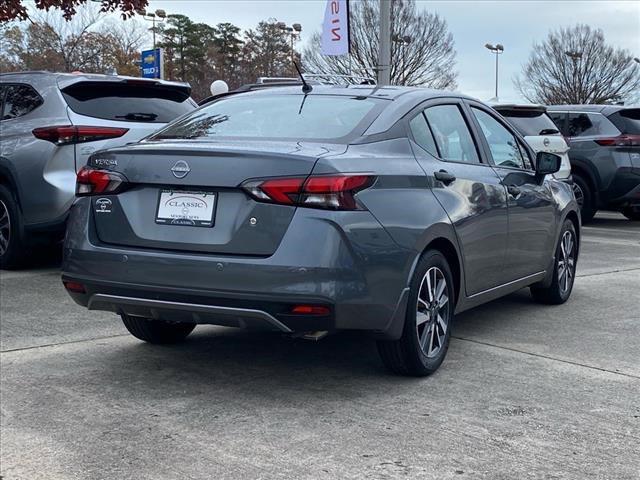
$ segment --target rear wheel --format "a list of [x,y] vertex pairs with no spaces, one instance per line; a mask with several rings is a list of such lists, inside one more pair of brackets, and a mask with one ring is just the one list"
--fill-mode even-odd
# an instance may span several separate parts
[[622,210],[622,214],[630,220],[635,221],[640,221],[640,207],[628,207]]
[[419,262],[411,282],[409,299],[402,336],[397,340],[378,342],[378,350],[385,366],[395,373],[414,376],[426,376],[436,371],[444,360],[449,346],[455,301],[453,279],[450,268],[444,256],[439,251],[431,250],[424,254]]
[[591,221],[595,215],[596,211],[594,194],[588,182],[578,174],[573,174],[573,189],[576,200],[580,208],[582,221],[584,223]]
[[544,288],[532,286],[531,291],[533,298],[540,303],[553,304],[562,304],[569,298],[574,284],[577,259],[578,246],[576,233],[574,225],[571,220],[566,220],[564,224],[556,250],[555,256],[553,278],[552,282],[549,287]]
[[130,316],[122,314],[121,317],[124,324],[128,331],[135,337],[146,342],[156,344],[167,344],[180,342],[186,338],[195,328],[195,324],[191,323],[171,323],[159,320]]
[[22,221],[15,197],[10,190],[3,185],[0,185],[0,268],[15,268],[20,266],[25,257],[26,249],[26,241],[22,225]]

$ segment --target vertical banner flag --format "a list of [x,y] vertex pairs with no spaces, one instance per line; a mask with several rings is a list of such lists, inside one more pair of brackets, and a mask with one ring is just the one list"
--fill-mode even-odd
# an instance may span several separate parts
[[327,0],[322,35],[322,54],[331,56],[344,55],[350,53],[349,30],[349,24],[348,26],[349,17],[348,0]]

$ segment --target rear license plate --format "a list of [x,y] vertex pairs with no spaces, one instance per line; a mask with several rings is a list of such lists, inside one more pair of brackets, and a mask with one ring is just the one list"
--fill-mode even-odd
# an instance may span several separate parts
[[209,192],[177,191],[169,190],[161,190],[155,222],[159,224],[204,227],[212,227],[214,223],[214,217],[216,198],[216,194]]

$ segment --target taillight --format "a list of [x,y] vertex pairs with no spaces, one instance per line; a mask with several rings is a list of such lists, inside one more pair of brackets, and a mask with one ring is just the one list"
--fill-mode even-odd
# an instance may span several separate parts
[[125,177],[118,173],[106,170],[100,170],[85,166],[77,173],[76,188],[76,196],[85,196],[108,193],[114,194],[121,190],[127,181]]
[[368,175],[336,175],[334,176],[319,176],[279,178],[259,180],[253,180],[243,183],[242,187],[256,200],[264,202],[336,210],[360,210],[355,198],[355,194],[373,185],[376,177]]
[[623,135],[625,134],[615,137],[601,138],[594,141],[601,146],[640,146],[640,135]]
[[328,307],[319,305],[308,305],[305,304],[301,305],[296,305],[291,308],[291,313],[297,315],[316,315],[323,316],[330,315],[331,311]]
[[106,127],[94,126],[52,126],[50,127],[42,127],[34,129],[32,132],[36,138],[52,142],[57,145],[63,145],[80,143],[122,137],[128,130],[127,128]]

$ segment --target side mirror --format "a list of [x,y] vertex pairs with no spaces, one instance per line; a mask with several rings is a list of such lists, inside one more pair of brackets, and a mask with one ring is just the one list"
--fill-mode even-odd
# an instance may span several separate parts
[[557,155],[551,153],[545,152],[538,152],[536,156],[536,173],[540,175],[544,175],[551,174],[555,173],[559,171],[561,166],[561,157]]

